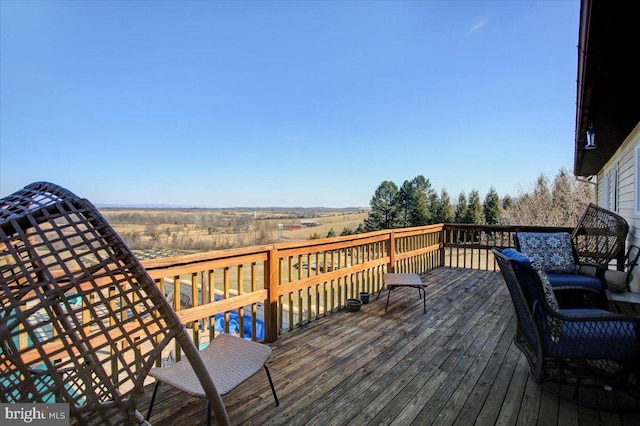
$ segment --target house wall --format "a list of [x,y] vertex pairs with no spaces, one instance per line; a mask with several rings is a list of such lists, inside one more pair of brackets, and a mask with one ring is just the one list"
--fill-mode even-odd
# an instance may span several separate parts
[[[640,245],[640,171],[640,121],[612,157],[599,172],[597,178],[597,205],[616,212],[625,218],[629,224],[630,229],[627,244],[633,244]],[[633,291],[640,292],[640,267],[636,267],[631,285]],[[596,145],[598,137],[596,133]]]

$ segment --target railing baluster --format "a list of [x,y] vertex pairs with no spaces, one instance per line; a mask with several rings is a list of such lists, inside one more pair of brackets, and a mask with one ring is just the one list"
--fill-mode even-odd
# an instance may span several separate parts
[[[213,302],[215,299],[215,274],[214,270],[210,269],[207,272],[207,278],[209,288],[208,291],[208,302]],[[209,331],[209,341],[212,341],[215,336],[215,315],[208,315]]]
[[[223,268],[223,299],[229,299],[229,266]],[[229,325],[230,315],[227,309],[224,313],[224,332],[229,334]]]
[[[257,326],[257,303],[253,303],[251,306],[251,321],[252,339],[254,342],[257,338],[258,329]],[[256,262],[251,262],[251,292],[253,293],[257,291],[257,266]]]
[[[244,295],[244,265],[240,264],[237,268],[237,291],[238,295]],[[239,333],[242,338],[244,338],[244,306],[240,306],[238,309],[238,323]]]

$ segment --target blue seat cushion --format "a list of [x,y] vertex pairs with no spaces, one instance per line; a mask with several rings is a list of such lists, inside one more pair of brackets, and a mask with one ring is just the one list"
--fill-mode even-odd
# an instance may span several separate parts
[[524,265],[513,264],[514,272],[516,273],[520,287],[524,293],[526,301],[531,309],[538,298],[537,285],[534,277],[536,274],[530,261],[527,257],[520,252],[512,248],[505,248],[500,252],[506,257],[521,263]]
[[[545,327],[546,338],[544,340],[547,355],[554,357],[606,359],[638,359],[640,355],[640,343],[636,331],[636,324],[628,321],[563,321],[560,336],[555,342],[552,338],[549,329]],[[615,316],[606,310],[593,309],[563,309],[559,313],[569,316]]]
[[530,262],[529,258],[520,252],[512,248],[504,248],[501,253],[506,257],[510,259],[516,260],[531,266],[531,262]]
[[599,291],[603,291],[602,281],[596,278],[578,274],[547,273],[547,276],[552,287],[556,288],[561,287],[575,286],[580,287],[584,287]]

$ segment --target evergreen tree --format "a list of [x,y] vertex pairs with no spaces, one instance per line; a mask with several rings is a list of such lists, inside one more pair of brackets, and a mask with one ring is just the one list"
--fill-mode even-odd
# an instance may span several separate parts
[[335,237],[336,235],[336,233],[334,229],[332,228],[328,231],[327,238]]
[[342,231],[340,235],[343,236],[350,235],[354,234],[353,230],[350,228],[345,226]]
[[434,192],[429,180],[422,175],[417,175],[411,182],[413,189],[413,203],[410,210],[410,226],[422,226],[431,223],[431,217],[432,215],[429,204],[429,200]]
[[439,208],[438,219],[436,223],[452,223],[455,221],[456,215],[452,205],[450,197],[448,193],[445,189],[442,189],[440,195]]
[[426,195],[422,192],[417,192],[415,195],[414,202],[411,209],[410,214],[410,226],[423,226],[429,224],[431,215],[427,202]]
[[425,196],[422,192],[416,194],[415,204],[411,210],[411,215],[409,218],[410,222],[410,226],[421,226],[428,225],[430,222],[431,213],[429,211],[429,207],[427,204],[427,200]]
[[485,224],[485,218],[483,208],[480,200],[480,196],[478,191],[474,189],[470,192],[468,202],[468,206],[467,217],[465,223],[480,224]]
[[510,195],[506,194],[502,201],[502,207],[505,211],[513,206],[513,200]]
[[431,214],[428,203],[428,197],[433,191],[431,187],[430,182],[421,175],[420,175],[409,181],[405,181],[399,191],[396,200],[396,205],[398,209],[400,219],[399,224],[400,227],[420,226],[430,224]]
[[483,206],[484,215],[486,224],[497,224],[501,210],[500,206],[500,202],[498,194],[495,188],[491,186],[485,198]]
[[408,180],[405,181],[398,191],[395,201],[399,219],[398,224],[399,227],[406,227],[411,226],[411,217],[412,211],[416,198],[416,191],[414,185]]
[[458,197],[457,203],[456,204],[454,220],[457,223],[466,223],[465,221],[468,217],[468,208],[466,195],[462,191]]
[[398,227],[399,220],[398,211],[396,204],[398,191],[397,185],[391,181],[383,181],[376,190],[370,202],[371,210],[365,220],[364,226],[367,232],[385,229],[392,229]]
[[443,210],[443,206],[441,204],[441,200],[434,189],[430,194],[427,203],[428,203],[428,207],[430,214],[429,224],[444,223],[440,218],[442,214]]

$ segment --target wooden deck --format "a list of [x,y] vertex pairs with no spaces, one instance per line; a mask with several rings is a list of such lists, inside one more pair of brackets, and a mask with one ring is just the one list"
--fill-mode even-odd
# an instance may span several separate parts
[[[640,424],[640,415],[623,415],[589,409],[561,400],[545,391],[529,378],[526,359],[512,343],[515,327],[515,318],[506,288],[499,273],[467,269],[441,268],[422,277],[427,285],[427,314],[423,314],[422,303],[415,289],[397,289],[392,292],[388,312],[384,311],[386,293],[377,300],[373,294],[370,303],[357,312],[342,311],[317,320],[281,337],[272,345],[273,354],[268,363],[280,400],[280,407],[275,405],[263,370],[223,398],[233,424],[272,425],[431,425],[512,424],[531,425]],[[189,397],[164,385],[160,390],[151,420],[154,425],[206,425],[206,402]],[[138,409],[145,414],[152,388],[148,387]]]

